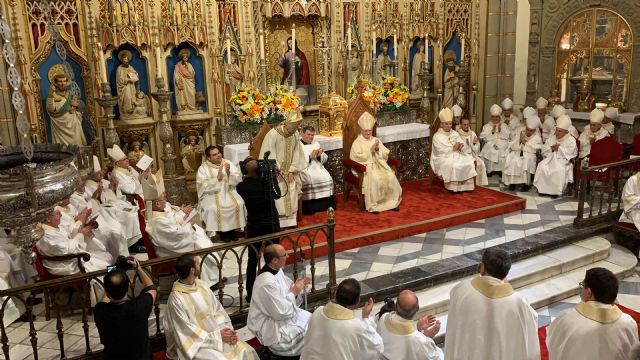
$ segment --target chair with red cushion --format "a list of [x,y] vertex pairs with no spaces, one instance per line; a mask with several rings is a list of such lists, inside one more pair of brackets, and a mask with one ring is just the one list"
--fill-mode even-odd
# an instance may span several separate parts
[[[594,166],[612,163],[622,160],[624,153],[624,147],[613,136],[607,136],[593,143],[592,142],[589,158],[589,166]],[[614,178],[619,175],[619,170],[605,169],[598,171],[590,171],[588,175],[588,180],[594,180],[602,182],[609,182],[612,177]]]

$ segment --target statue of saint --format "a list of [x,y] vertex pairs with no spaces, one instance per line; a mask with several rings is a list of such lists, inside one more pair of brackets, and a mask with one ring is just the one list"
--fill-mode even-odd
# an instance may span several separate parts
[[362,65],[360,60],[358,51],[356,46],[352,46],[348,63],[348,86],[354,85],[361,74],[362,69]]
[[133,119],[148,117],[148,98],[143,92],[138,90],[139,76],[137,72],[129,63],[131,59],[131,52],[127,50],[123,50],[118,53],[118,58],[121,62],[116,71],[116,77],[118,104],[121,119]]
[[141,142],[136,140],[130,143],[130,150],[127,155],[129,162],[130,166],[135,166],[140,159],[145,155],[145,152],[141,143]]
[[287,44],[282,55],[278,60],[278,64],[283,70],[283,75],[280,84],[286,84],[291,86],[293,83],[293,74],[292,70],[295,62],[295,82],[297,86],[304,86],[310,84],[310,79],[309,64],[305,54],[299,49],[297,41],[296,43],[295,56],[291,48],[292,39],[290,36],[287,40]]
[[394,62],[390,57],[388,53],[388,46],[389,46],[386,42],[382,42],[380,46],[382,52],[377,56],[376,61],[376,70],[375,72],[376,76],[376,80],[380,81],[386,76],[393,76]]
[[418,40],[417,46],[417,50],[413,57],[411,71],[411,93],[419,95],[422,94],[422,89],[421,82],[419,74],[422,72],[423,66],[423,62],[427,62],[427,58],[425,54],[424,41]]
[[83,146],[87,145],[82,126],[82,114],[78,110],[79,100],[75,97],[67,90],[68,84],[68,78],[66,74],[62,73],[56,73],[53,77],[51,86],[46,101],[46,109],[51,119],[51,125],[52,143],[59,143],[69,145],[76,145]]
[[456,56],[455,52],[451,50],[447,50],[444,55],[444,59],[446,67],[444,78],[444,96],[443,107],[451,108],[456,103],[458,96],[459,90],[459,80],[457,76],[457,72],[459,68],[459,66],[455,64]]
[[183,113],[189,113],[197,111],[196,102],[195,77],[195,71],[192,65],[188,61],[191,53],[187,47],[178,52],[178,56],[180,60],[175,66],[173,76],[175,96],[178,109],[178,114]]
[[181,152],[182,162],[185,172],[186,173],[195,173],[198,169],[202,163],[203,154],[204,152],[203,145],[199,143],[198,138],[194,135],[192,135],[187,138],[187,142],[182,148]]
[[[235,93],[244,79],[241,68],[240,68],[237,54],[235,51],[231,51],[231,64],[225,63],[225,81],[229,88],[229,95]],[[225,60],[226,62],[226,55]],[[200,166],[200,164],[197,165]]]

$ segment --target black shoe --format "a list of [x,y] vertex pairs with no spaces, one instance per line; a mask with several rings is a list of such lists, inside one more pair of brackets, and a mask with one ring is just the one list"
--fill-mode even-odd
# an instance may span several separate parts
[[[28,322],[30,321],[27,313],[26,312],[22,314],[17,320],[21,322]],[[35,321],[36,317],[36,316],[32,314],[31,317],[31,321]]]
[[392,211],[400,212],[398,211],[400,211],[399,207],[395,207],[397,208],[393,208]]
[[516,186],[515,184],[511,184],[508,186],[508,190],[510,191],[514,191],[516,190]]
[[244,299],[247,304],[249,304],[251,302],[251,298],[247,296],[245,296],[245,299]]
[[381,212],[377,211],[373,211],[369,213],[376,215],[377,215]]
[[146,247],[144,245],[136,244],[135,244],[128,248],[128,249],[130,253],[147,253]]
[[210,287],[210,290],[215,292],[216,291],[220,290],[227,281],[228,279],[225,277],[223,277],[219,282],[215,284]]
[[527,192],[531,189],[531,185],[522,185],[521,190],[523,192]]

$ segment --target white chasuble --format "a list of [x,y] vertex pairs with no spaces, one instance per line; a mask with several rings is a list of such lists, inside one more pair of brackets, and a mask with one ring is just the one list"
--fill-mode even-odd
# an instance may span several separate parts
[[462,149],[454,151],[453,146],[457,143],[463,143],[466,148],[467,145],[461,138],[457,132],[453,130],[446,132],[440,127],[433,137],[433,144],[430,162],[434,173],[444,181],[445,188],[452,191],[470,191],[474,189],[474,178],[477,174],[474,163],[474,158],[469,154],[465,153]]
[[167,303],[167,310],[163,322],[167,346],[167,357],[171,359],[188,360],[220,360],[224,359],[233,360],[259,360],[258,356],[252,347],[239,340],[234,346],[222,341],[221,330],[226,328],[233,329],[230,318],[214,294],[199,279],[192,285],[187,285],[177,281],[175,282]]
[[462,281],[451,290],[446,333],[445,354],[445,360],[540,360],[540,351],[537,330],[537,313],[519,294],[513,291],[511,285],[498,279],[487,276],[479,276],[469,280]]
[[[567,184],[573,181],[573,163],[570,161],[577,156],[578,152],[575,139],[568,132],[564,137],[559,140],[556,139],[555,134],[551,136],[543,146],[542,151],[544,158],[538,165],[534,177],[534,185],[537,189],[539,193],[550,195],[562,195]],[[552,151],[551,146],[555,144],[559,144],[557,151]]]
[[306,200],[319,199],[329,197],[333,195],[333,180],[327,169],[323,166],[329,158],[324,152],[317,158],[310,159],[310,154],[312,151],[320,148],[320,145],[317,141],[310,144],[302,144],[302,147],[305,154],[305,158],[309,161],[309,166],[304,170],[300,172],[300,176],[302,184],[302,190],[301,199]]
[[476,172],[477,173],[475,182],[477,185],[486,186],[488,185],[488,179],[487,175],[486,166],[483,159],[479,156],[480,152],[480,142],[479,138],[476,133],[472,129],[466,132],[459,128],[456,131],[460,136],[464,143],[464,146],[462,150],[464,153],[470,155],[474,159]]
[[[0,290],[6,290],[15,287],[26,285],[26,283],[21,275],[23,272],[18,261],[12,259],[12,257],[7,250],[12,252],[16,250],[11,244],[3,243],[0,246]],[[7,301],[4,311],[3,321],[5,326],[9,325],[18,319],[26,310],[24,304],[20,301],[12,298]],[[0,304],[4,303],[7,297],[2,297],[0,300]],[[5,238],[0,238],[0,241],[4,242]],[[0,234],[1,236],[5,234]]]
[[355,318],[354,311],[330,301],[326,306],[321,306],[315,310],[310,319],[305,337],[303,350],[300,360],[333,360],[378,359],[384,350],[382,338],[376,331],[375,323],[372,318],[363,319]]
[[116,180],[118,188],[123,194],[132,195],[136,195],[143,196],[142,186],[138,178],[138,173],[131,167],[126,169],[121,167],[115,166],[111,173],[111,177]]
[[593,133],[590,129],[590,127],[586,127],[585,132],[581,133],[578,139],[580,141],[579,158],[581,159],[585,157],[589,156],[591,147],[591,142],[600,140],[609,135],[609,133],[606,129],[602,128],[597,131],[598,132]]
[[[117,234],[112,232],[109,228],[101,229],[98,224],[98,228],[92,230],[90,236],[83,236],[80,243],[84,252],[90,253],[92,260],[103,262],[107,264],[112,264],[120,253],[121,241],[121,237]],[[78,221],[73,218],[80,212],[70,204],[64,207],[58,205],[55,209],[60,211],[61,215],[61,220],[59,227],[72,237],[75,237],[79,230],[84,224]]]
[[[303,151],[299,133],[296,131],[292,136],[284,137],[281,124],[270,130],[264,138],[260,151],[259,158],[263,158],[265,152],[270,151],[270,155],[269,159],[275,159],[281,174],[278,178],[278,184],[281,191],[282,197],[276,200],[276,206],[279,215],[281,228],[296,226],[297,222],[296,219],[298,207],[298,200],[301,190],[301,182],[299,173],[308,167],[308,162]],[[293,174],[294,178],[291,182],[287,179],[289,173]]]
[[622,195],[623,207],[623,212],[620,217],[619,221],[623,222],[632,223],[636,226],[637,229],[640,229],[640,172],[629,178],[625,184]]
[[496,171],[502,171],[508,150],[510,134],[508,125],[501,122],[496,125],[495,132],[494,129],[494,124],[491,121],[483,126],[480,137],[484,142],[480,155],[485,161],[488,173]]
[[[205,223],[207,232],[212,233],[220,231],[224,232],[244,228],[246,224],[246,216],[244,202],[235,189],[237,184],[243,179],[239,167],[222,158],[221,165],[216,165],[205,159],[199,168],[196,176],[196,180],[198,195],[198,210],[201,218]],[[222,180],[218,181],[218,171],[222,167]],[[229,175],[224,169],[226,164],[229,164]]]
[[416,322],[412,320],[407,320],[398,316],[395,311],[390,313],[386,313],[378,320],[377,331],[380,335],[384,344],[384,359],[393,360],[397,359],[410,360],[444,360],[444,355],[441,349],[437,347],[433,339],[429,338],[421,332],[417,330]]
[[638,343],[638,331],[636,322],[632,317],[623,313],[616,305],[602,303],[595,301],[581,302],[574,308],[566,310],[559,315],[550,325],[547,332],[547,343],[549,354],[549,360],[631,360],[631,348]]
[[296,298],[290,289],[294,282],[280,270],[273,275],[274,270],[262,272],[256,279],[253,288],[251,303],[247,320],[247,326],[263,345],[268,347],[273,353],[283,356],[300,356],[304,342],[304,338],[311,313],[299,307],[302,300],[302,295]]
[[[511,142],[509,148],[509,152],[506,158],[502,179],[503,183],[507,185],[518,184],[524,184],[529,185],[531,182],[531,176],[535,174],[537,163],[537,151],[541,149],[543,145],[541,136],[537,129],[529,138],[524,133],[523,129]],[[523,136],[526,142],[522,143],[520,137]]]
[[[402,189],[396,175],[387,163],[388,156],[390,151],[385,147],[383,143],[373,136],[367,140],[360,133],[353,143],[350,152],[350,159],[366,166],[362,188],[365,199],[366,210],[372,212],[379,212],[393,209],[399,206],[402,199]],[[372,154],[371,149],[377,139],[379,142],[378,151]]]

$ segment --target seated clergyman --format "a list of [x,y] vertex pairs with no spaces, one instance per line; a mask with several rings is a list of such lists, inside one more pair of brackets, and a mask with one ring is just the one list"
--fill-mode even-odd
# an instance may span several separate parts
[[273,244],[264,249],[264,265],[253,286],[253,293],[247,321],[247,326],[263,345],[268,347],[272,353],[281,356],[297,356],[301,354],[308,323],[311,314],[299,307],[303,300],[302,295],[304,288],[310,284],[310,278],[299,278],[294,282],[285,275],[282,269],[287,263],[287,252],[280,244]]
[[544,158],[538,165],[534,177],[534,185],[537,189],[539,193],[554,196],[562,195],[568,183],[573,183],[573,164],[571,161],[578,155],[578,149],[576,145],[576,139],[569,134],[568,130],[571,125],[571,120],[567,115],[563,115],[558,119],[554,134],[549,137],[542,148],[542,154]]
[[596,141],[603,139],[605,137],[610,136],[609,132],[604,128],[602,126],[602,122],[604,118],[604,113],[600,110],[596,108],[590,114],[590,123],[588,127],[585,127],[584,131],[581,133],[578,140],[580,141],[579,158],[582,159],[588,157],[590,154],[591,148],[591,144]]
[[350,152],[350,159],[366,166],[366,170],[362,187],[362,191],[365,198],[365,204],[366,210],[373,213],[377,213],[388,210],[397,210],[401,201],[402,189],[395,174],[387,163],[390,151],[384,145],[380,140],[372,135],[373,128],[376,122],[375,118],[366,111],[358,120],[361,132],[353,143]]
[[502,172],[504,167],[504,163],[507,155],[510,136],[509,126],[502,121],[502,109],[499,105],[495,104],[490,109],[491,118],[489,122],[483,126],[480,137],[484,142],[480,155],[484,160],[487,167],[487,173],[490,174],[493,172]]
[[526,119],[525,124],[526,124],[511,142],[509,148],[509,152],[506,159],[502,179],[503,183],[509,186],[509,190],[514,191],[517,184],[522,184],[522,191],[528,191],[537,165],[537,153],[542,149],[542,137],[539,128],[541,125],[540,119],[535,114]]
[[328,157],[324,150],[317,141],[314,141],[315,129],[311,126],[305,126],[302,130],[302,134],[301,141],[303,145],[302,148],[309,162],[309,166],[300,172],[300,176],[302,183],[302,190],[301,194],[302,204],[302,210],[304,214],[312,214],[316,212],[325,211],[330,207],[336,207],[333,198],[334,186],[332,177],[324,166],[328,159]]
[[484,186],[488,185],[488,180],[485,163],[479,155],[480,151],[480,141],[478,136],[475,131],[471,130],[470,125],[470,119],[462,119],[459,126],[456,130],[460,136],[464,143],[464,147],[462,149],[465,154],[469,155],[474,159],[476,172],[477,172],[476,179],[476,185],[480,185]]

